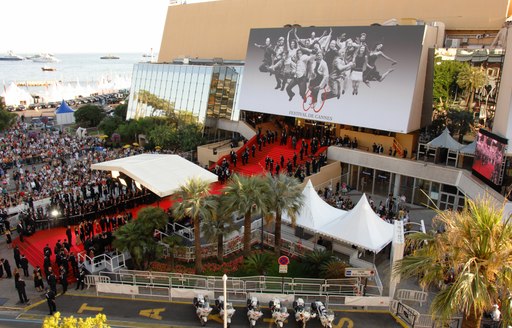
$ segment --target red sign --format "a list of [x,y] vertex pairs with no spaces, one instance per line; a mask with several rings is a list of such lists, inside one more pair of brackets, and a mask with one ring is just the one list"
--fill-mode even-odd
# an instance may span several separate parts
[[284,266],[289,264],[290,261],[288,257],[286,256],[282,256],[278,258],[278,262],[280,265],[284,265]]

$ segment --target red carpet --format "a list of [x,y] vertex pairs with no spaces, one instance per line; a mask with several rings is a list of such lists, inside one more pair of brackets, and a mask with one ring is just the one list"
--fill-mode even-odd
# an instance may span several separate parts
[[[255,140],[255,136],[243,147],[238,152],[238,162],[236,168],[230,165],[231,169],[238,174],[249,175],[265,174],[265,159],[267,155],[274,159],[274,167],[280,160],[281,153],[285,159],[285,167],[281,168],[281,172],[286,172],[286,164],[289,158],[292,162],[294,151],[299,156],[298,150],[293,150],[290,140],[287,145],[280,145],[278,140],[273,144],[268,144],[260,151],[256,150],[255,157],[249,156],[248,164],[244,165],[241,164],[241,155],[245,147],[251,147]],[[13,241],[13,245],[18,245],[21,253],[25,255],[32,267],[38,266],[43,269],[44,263],[43,248],[48,244],[52,250],[58,240],[66,239],[65,227],[58,227],[50,229],[39,230],[32,236],[24,238],[24,242],[20,242],[18,238]],[[165,210],[169,209],[172,205],[171,197],[166,197],[149,206],[157,206]],[[211,192],[214,194],[220,194],[225,185],[215,181],[211,186]],[[130,210],[134,219],[140,210],[149,205],[141,205]],[[82,245],[72,245],[71,251],[77,254],[84,251]],[[54,266],[54,272],[58,272],[55,262],[54,253],[51,259]],[[311,157],[304,156],[303,162],[297,159],[297,165],[307,162],[305,161]],[[327,149],[327,147],[320,147],[316,154],[318,155]],[[70,282],[74,280],[70,272]],[[75,242],[73,233],[73,243]],[[72,227],[73,232],[75,227]]]
[[[47,243],[53,252],[53,250],[57,241],[67,239],[65,227],[56,227],[49,229],[39,230],[34,234],[32,236],[24,237],[24,242],[22,242],[17,238],[13,240],[13,246],[17,245],[20,250],[20,253],[25,256],[33,268],[39,266],[44,273],[44,257],[43,250]],[[171,202],[169,198],[165,198],[150,206],[158,206],[164,210],[166,210],[171,206]],[[76,242],[74,233],[73,234],[73,244],[70,251],[76,255],[79,253],[84,252],[83,244],[75,245]],[[141,205],[137,207],[129,210],[134,218],[136,218],[139,211],[148,205]],[[53,268],[52,268],[55,273],[59,272],[58,268],[55,262],[55,254],[52,253],[51,259]],[[68,272],[69,282],[77,281],[73,278],[72,271]],[[74,232],[74,226],[72,226],[72,231]],[[30,272],[32,274],[31,269]]]

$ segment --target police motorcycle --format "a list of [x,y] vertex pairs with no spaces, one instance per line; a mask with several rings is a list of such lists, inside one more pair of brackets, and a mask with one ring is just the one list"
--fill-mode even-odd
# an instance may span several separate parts
[[305,328],[306,326],[307,320],[308,322],[311,317],[311,313],[309,308],[306,308],[304,300],[302,298],[298,298],[297,300],[293,302],[293,307],[295,315],[295,319],[299,327]]
[[247,300],[247,315],[250,325],[251,328],[255,327],[257,322],[263,315],[263,314],[260,310],[259,306],[259,302],[256,297],[255,298],[254,296]]
[[198,317],[200,321],[202,326],[205,326],[208,320],[208,317],[212,310],[212,309],[209,305],[208,299],[201,294],[200,294],[193,298],[193,305],[195,306],[196,310],[196,314]]
[[311,304],[312,318],[314,318],[318,317],[321,323],[324,328],[332,328],[332,324],[335,316],[333,312],[328,310],[327,309],[324,304],[320,301],[316,301]]
[[[229,327],[231,323],[231,320],[235,312],[235,310],[231,302],[226,302],[226,316],[227,326]],[[219,296],[217,300],[215,300],[215,304],[217,309],[219,311],[219,315],[224,321],[224,303],[225,301],[223,296]]]
[[269,303],[269,307],[272,315],[272,318],[277,326],[279,327],[283,327],[285,320],[288,318],[289,314],[287,311],[286,307],[285,307],[281,305],[281,301],[277,298],[273,298]]

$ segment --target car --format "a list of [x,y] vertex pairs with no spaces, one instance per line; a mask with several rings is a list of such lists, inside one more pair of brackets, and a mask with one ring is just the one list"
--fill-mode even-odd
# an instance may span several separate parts
[[23,105],[19,105],[18,107],[17,105],[16,111],[25,111],[26,109],[27,108]]
[[7,106],[6,109],[10,112],[12,112],[16,110],[14,106]]

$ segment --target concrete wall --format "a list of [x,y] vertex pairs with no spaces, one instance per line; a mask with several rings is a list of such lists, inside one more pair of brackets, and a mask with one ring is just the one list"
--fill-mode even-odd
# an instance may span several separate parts
[[224,0],[211,2],[169,6],[158,60],[160,62],[169,62],[178,57],[203,58],[221,57],[225,59],[241,60],[245,58],[248,36],[251,28],[282,27],[287,24],[299,24],[304,27],[313,26],[361,26],[384,22],[395,17],[401,24],[412,24],[414,18],[427,22],[440,21],[444,23],[447,30],[499,30],[506,18],[509,7],[508,0],[469,1],[463,0],[452,0],[448,1],[436,0],[429,1],[407,0],[317,0],[313,2],[309,0]]

